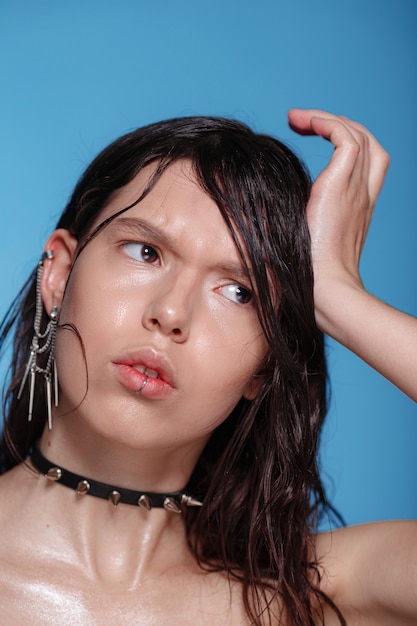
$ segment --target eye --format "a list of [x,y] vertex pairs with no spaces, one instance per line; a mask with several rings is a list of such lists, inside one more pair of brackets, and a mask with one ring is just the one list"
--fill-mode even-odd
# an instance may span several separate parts
[[159,259],[159,254],[155,248],[148,244],[136,242],[128,242],[123,245],[124,250],[128,256],[132,258],[146,263],[155,264]]
[[221,291],[225,297],[234,302],[241,305],[245,305],[249,304],[252,300],[252,295],[250,291],[240,285],[236,284],[229,284],[221,287]]

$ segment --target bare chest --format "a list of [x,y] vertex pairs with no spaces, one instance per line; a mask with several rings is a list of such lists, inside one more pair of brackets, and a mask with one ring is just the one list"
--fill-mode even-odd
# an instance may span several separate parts
[[210,575],[197,577],[173,572],[152,580],[143,580],[129,590],[118,584],[102,586],[69,571],[65,566],[51,570],[44,564],[37,568],[27,567],[22,563],[21,567],[10,567],[0,572],[0,611],[2,625],[39,626],[68,626],[80,625],[85,626],[131,626],[137,624],[148,626],[196,625],[225,626],[243,625],[247,623],[239,590],[231,588],[222,576]]

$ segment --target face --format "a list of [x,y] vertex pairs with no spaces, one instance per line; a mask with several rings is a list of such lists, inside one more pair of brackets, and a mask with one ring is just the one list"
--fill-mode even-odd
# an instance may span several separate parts
[[[75,334],[68,330],[60,330],[57,337],[57,360],[61,392],[59,414],[70,412],[68,419],[74,420],[107,438],[137,447],[164,447],[187,446],[199,453],[213,430],[226,418],[242,396],[254,397],[262,381],[257,375],[267,349],[251,296],[249,283],[231,235],[216,205],[198,186],[188,163],[180,162],[171,166],[144,200],[112,221],[84,248],[73,267],[62,304],[60,324],[71,323],[77,327],[85,347],[85,358]],[[115,196],[100,216],[100,222],[134,201],[140,194],[152,171],[148,166]]]

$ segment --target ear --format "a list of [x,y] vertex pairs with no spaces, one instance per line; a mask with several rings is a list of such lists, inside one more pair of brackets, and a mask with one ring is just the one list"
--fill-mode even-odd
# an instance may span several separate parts
[[243,397],[248,400],[254,400],[258,394],[264,382],[264,375],[259,373],[254,375],[247,384],[244,390]]
[[67,229],[59,229],[54,231],[45,244],[44,251],[50,251],[54,254],[52,258],[46,258],[43,262],[43,269],[40,287],[43,303],[48,314],[50,314],[54,306],[61,307],[63,297],[67,281],[73,262],[78,241]]

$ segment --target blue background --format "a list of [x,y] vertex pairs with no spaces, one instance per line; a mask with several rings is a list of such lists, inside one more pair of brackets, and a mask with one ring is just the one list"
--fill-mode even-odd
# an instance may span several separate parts
[[[0,5],[0,68],[1,74],[0,131],[1,180],[0,191],[2,239],[0,250],[0,310],[2,314],[39,256],[44,241],[60,213],[79,174],[101,148],[121,134],[133,128],[163,118],[193,114],[212,114],[236,117],[250,124],[255,130],[280,136],[302,155],[315,176],[326,164],[332,148],[320,139],[298,137],[287,128],[286,113],[291,106],[322,108],[355,118],[369,127],[391,154],[392,164],[377,209],[363,258],[362,271],[365,283],[374,294],[410,313],[417,314],[416,260],[416,113],[417,3],[413,0],[343,0],[173,1],[107,0],[70,2],[3,0]],[[400,517],[417,517],[417,406],[379,375],[335,343],[329,342],[332,396],[329,421],[323,437],[323,472],[334,502],[349,523]]]

